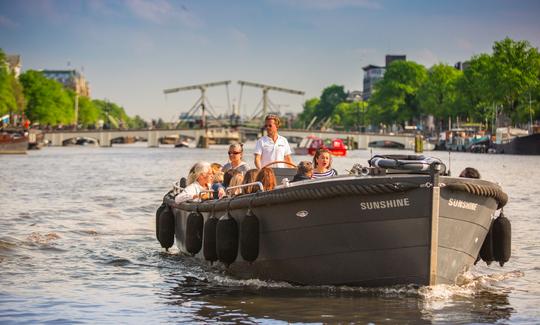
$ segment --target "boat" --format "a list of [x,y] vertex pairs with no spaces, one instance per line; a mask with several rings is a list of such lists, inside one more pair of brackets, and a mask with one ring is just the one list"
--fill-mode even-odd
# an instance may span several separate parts
[[42,148],[46,143],[44,137],[44,135],[42,131],[38,129],[29,129],[28,134],[28,149],[33,150],[38,150]]
[[0,154],[25,154],[28,148],[28,136],[24,133],[18,132],[14,132],[0,131]]
[[297,155],[310,155],[314,156],[317,149],[322,148],[328,149],[332,155],[337,156],[346,156],[347,152],[347,147],[344,143],[343,139],[336,138],[332,140],[328,139],[324,140],[316,136],[310,135],[305,138],[300,142],[296,145],[298,146],[294,148],[294,153]]
[[395,141],[387,140],[379,140],[375,141],[372,141],[368,143],[368,147],[377,148],[383,148],[400,149],[404,149],[405,145],[401,143]]
[[[497,184],[489,181],[446,176],[446,168],[440,160],[421,156],[374,156],[365,167],[356,163],[351,169],[350,174],[290,183],[285,181],[274,190],[199,202],[189,201],[178,204],[174,201],[175,194],[183,189],[180,181],[164,198],[156,213],[156,236],[162,247],[169,249],[175,243],[180,252],[220,270],[235,278],[281,281],[302,285],[345,285],[369,287],[414,284],[421,285],[454,284],[462,273],[472,267],[481,251],[493,250],[481,256],[483,260],[490,263],[494,259],[502,265],[508,260],[510,253],[510,224],[503,215],[492,221],[492,216],[507,203],[507,196]],[[296,170],[289,168],[274,168],[278,184],[284,178],[291,179]],[[494,245],[485,249],[485,242]]]
[[540,131],[538,128],[534,129],[534,133],[530,134],[525,130],[510,128],[497,128],[495,149],[497,153],[506,154],[529,155],[540,155]]

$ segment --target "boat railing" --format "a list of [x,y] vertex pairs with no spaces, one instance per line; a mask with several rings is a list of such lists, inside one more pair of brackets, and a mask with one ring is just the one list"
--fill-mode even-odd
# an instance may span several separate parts
[[230,196],[230,193],[236,191],[234,190],[246,188],[252,186],[258,186],[259,188],[259,190],[264,191],[264,188],[262,183],[258,181],[256,182],[255,182],[244,184],[233,186],[228,187],[226,188],[226,192],[227,196]]

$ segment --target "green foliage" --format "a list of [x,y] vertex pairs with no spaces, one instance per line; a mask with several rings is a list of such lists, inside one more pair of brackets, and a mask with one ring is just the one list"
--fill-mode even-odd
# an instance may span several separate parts
[[419,89],[417,95],[419,104],[423,113],[433,115],[435,118],[445,120],[449,117],[455,117],[464,113],[463,106],[457,104],[458,91],[457,88],[457,81],[462,77],[462,72],[450,66],[442,64],[437,64],[430,68],[428,72],[428,77]]
[[100,110],[89,97],[81,96],[78,99],[78,105],[79,109],[78,118],[78,124],[80,124],[84,127],[94,127],[97,125],[101,112]]
[[30,70],[20,75],[20,81],[23,86],[23,92],[27,102],[26,116],[33,122],[38,122],[43,125],[48,124],[53,125],[62,124],[71,125],[74,121],[74,103],[67,92],[63,88],[61,84],[55,81],[45,78],[41,72]]
[[20,92],[21,88],[19,82],[9,70],[8,65],[5,54],[1,48],[0,50],[0,115],[9,114],[21,114],[24,108],[24,100],[21,100]]
[[124,108],[114,103],[110,102],[106,100],[93,100],[93,103],[99,108],[100,112],[100,116],[99,118],[103,120],[107,124],[111,127],[116,128],[122,127],[127,127],[129,118],[125,112]]
[[142,119],[139,115],[135,115],[135,117],[131,118],[129,118],[128,123],[129,128],[136,129],[148,128],[148,123]]
[[421,85],[427,80],[427,71],[423,66],[411,61],[394,61],[388,66],[383,78],[375,86],[375,91],[369,102],[370,106],[373,111],[370,116],[376,122],[381,122],[385,124],[411,122],[421,114],[417,99],[416,94]]

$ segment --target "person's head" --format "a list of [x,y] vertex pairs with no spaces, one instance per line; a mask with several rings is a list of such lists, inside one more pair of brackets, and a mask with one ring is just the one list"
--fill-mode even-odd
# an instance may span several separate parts
[[313,165],[311,162],[307,161],[302,161],[298,164],[297,169],[297,174],[300,175],[310,177],[312,177],[313,173]]
[[243,173],[238,170],[234,169],[230,169],[224,174],[223,185],[226,187],[232,186],[230,184],[231,181],[235,176],[239,174],[242,175],[242,174]]
[[277,134],[278,129],[280,126],[280,120],[278,116],[274,114],[270,114],[265,117],[264,125],[264,129],[265,128],[269,137],[272,137]]
[[[229,183],[228,187],[231,187],[241,185],[243,182],[244,177],[243,173],[239,172],[240,173],[235,173],[232,177]],[[242,189],[238,188],[240,189],[233,190],[232,195],[237,195],[242,193]]]
[[276,180],[275,175],[272,169],[267,167],[260,169],[255,180],[261,182],[265,191],[273,190],[275,188],[276,184]]
[[230,144],[228,151],[228,156],[231,163],[238,163],[242,161],[243,155],[243,144],[241,143]]
[[466,167],[460,174],[459,177],[469,178],[473,178],[480,179],[480,174],[478,170],[474,168],[470,167]]
[[[258,169],[251,169],[247,171],[244,176],[243,184],[247,184],[252,183],[256,181],[256,177],[258,172]],[[244,193],[249,194],[249,193],[253,193],[257,191],[257,187],[255,186],[244,187]]]
[[222,165],[218,163],[213,163],[212,162],[211,167],[214,173],[216,173],[220,171],[221,171]]
[[213,183],[223,183],[224,179],[224,172],[220,171],[214,172]]
[[202,185],[206,185],[212,182],[213,176],[213,172],[210,163],[203,161],[199,161],[193,165],[188,176],[187,185],[191,184],[196,181]]
[[319,168],[319,167],[326,170],[330,169],[332,165],[332,158],[331,153],[328,149],[324,148],[321,148],[317,149],[314,156],[313,161],[314,168]]

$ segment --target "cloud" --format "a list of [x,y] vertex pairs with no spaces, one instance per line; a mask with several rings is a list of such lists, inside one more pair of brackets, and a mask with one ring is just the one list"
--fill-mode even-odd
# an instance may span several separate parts
[[4,28],[13,29],[19,26],[20,25],[16,22],[15,22],[9,18],[4,16],[0,16],[0,28]]
[[203,25],[201,20],[196,16],[184,5],[180,5],[178,8],[174,6],[168,0],[157,0],[153,1],[149,0],[125,0],[125,3],[129,10],[137,17],[146,21],[158,24],[167,23],[173,21],[177,21],[188,27],[197,28]]
[[375,0],[274,0],[285,4],[293,5],[295,6],[315,9],[324,10],[332,10],[344,8],[350,8],[357,7],[355,8],[378,9],[382,9],[382,5],[379,1]]
[[474,48],[474,46],[472,42],[466,39],[465,39],[459,38],[461,39],[457,39],[456,44],[458,48],[471,52]]

